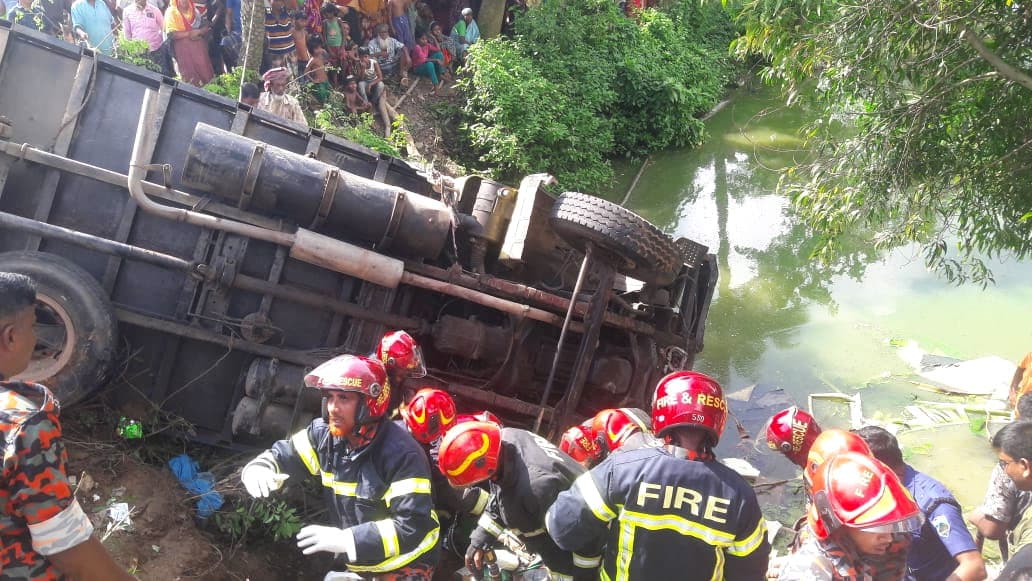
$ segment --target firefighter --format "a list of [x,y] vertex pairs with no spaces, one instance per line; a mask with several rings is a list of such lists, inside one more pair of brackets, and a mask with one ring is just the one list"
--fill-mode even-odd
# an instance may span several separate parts
[[596,442],[592,428],[593,418],[585,421],[566,430],[561,437],[559,447],[562,451],[586,468],[593,467],[601,458],[601,450]]
[[790,461],[801,468],[806,467],[806,459],[813,444],[822,431],[819,425],[811,414],[792,406],[773,415],[766,427],[766,440],[769,448],[782,454]]
[[447,512],[451,515],[466,513],[479,516],[487,505],[488,494],[486,490],[474,487],[461,491],[451,487],[437,465],[437,459],[440,440],[446,432],[457,424],[456,406],[450,394],[438,388],[421,388],[401,410],[401,415],[408,430],[423,447],[429,461],[432,475],[434,506]]
[[753,489],[739,474],[715,460],[713,450],[722,434],[728,412],[720,385],[709,377],[698,372],[678,371],[661,379],[653,398],[652,429],[667,445],[616,453],[577,480],[573,487],[561,494],[549,510],[547,520],[549,534],[560,547],[582,554],[604,553],[601,578],[614,581],[663,579],[752,581],[764,579],[770,551],[765,523]]
[[394,411],[407,396],[405,385],[407,379],[417,379],[427,376],[427,371],[421,348],[414,338],[408,332],[401,330],[386,332],[377,346],[375,357],[385,366],[392,388],[392,394],[389,408]]
[[557,547],[545,530],[545,512],[560,492],[567,489],[585,469],[540,436],[521,429],[500,427],[492,422],[469,421],[458,425],[445,435],[439,453],[439,466],[452,485],[462,487],[488,481],[492,493],[488,505],[471,536],[466,556],[466,566],[479,577],[485,553],[492,548],[503,529],[508,529],[520,537],[529,550],[540,555],[555,579],[595,579],[597,559],[579,557]]
[[854,452],[872,457],[871,449],[861,437],[854,433],[838,429],[830,429],[822,432],[814,441],[807,455],[806,464],[803,468],[803,480],[809,492],[818,469],[825,461],[838,454],[845,452]]
[[809,512],[808,523],[813,534],[805,541],[800,549],[788,557],[782,565],[778,579],[788,581],[811,579],[818,581],[841,581],[863,579],[883,581],[899,581],[904,578],[911,534],[921,529],[924,518],[920,508],[892,470],[871,456],[854,452],[843,452],[824,462],[814,475],[812,490],[813,503]]
[[654,437],[650,426],[651,419],[648,413],[638,408],[618,408],[599,411],[592,421],[592,430],[600,452],[599,458],[596,464],[618,450],[633,450],[648,446],[654,446],[658,444]]
[[402,427],[385,419],[391,389],[382,363],[362,356],[341,355],[320,365],[304,378],[306,386],[320,390],[323,396],[323,415],[286,440],[279,441],[244,467],[241,478],[250,495],[264,498],[290,478],[313,478],[322,484],[334,521],[333,526],[307,525],[297,535],[299,547],[306,556],[321,551],[336,553],[350,572],[380,580],[430,580],[438,555],[439,524],[432,508],[430,467],[423,449]]

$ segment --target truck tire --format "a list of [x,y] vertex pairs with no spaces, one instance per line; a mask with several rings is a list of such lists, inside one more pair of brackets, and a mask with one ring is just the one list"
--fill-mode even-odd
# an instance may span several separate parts
[[682,263],[680,254],[672,239],[642,217],[614,203],[582,193],[566,192],[559,197],[552,209],[550,220],[553,230],[564,240],[582,252],[589,241],[604,250],[605,259],[619,272],[644,282],[662,286],[672,283],[679,271]]
[[73,405],[93,393],[107,381],[115,359],[118,343],[118,326],[111,304],[105,292],[94,278],[78,266],[56,254],[23,251],[0,253],[0,271],[20,273],[33,279],[37,287],[37,346],[28,369],[16,378],[40,383],[48,387],[64,407]]

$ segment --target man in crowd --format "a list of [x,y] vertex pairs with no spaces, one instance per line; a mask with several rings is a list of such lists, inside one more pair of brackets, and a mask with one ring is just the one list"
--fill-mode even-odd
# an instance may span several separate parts
[[407,49],[403,43],[390,36],[388,26],[381,25],[376,29],[377,37],[370,41],[367,47],[371,56],[376,60],[384,77],[391,76],[397,73],[401,73],[401,79],[403,83],[407,82],[407,73],[411,66],[411,60]]
[[307,525],[298,534],[298,546],[306,556],[320,551],[335,553],[351,572],[385,581],[430,581],[438,555],[439,524],[432,507],[430,469],[424,452],[403,427],[386,419],[391,389],[382,363],[366,357],[341,355],[317,367],[304,379],[307,387],[319,389],[323,396],[323,415],[287,440],[279,441],[245,466],[240,477],[250,495],[262,498],[281,487],[286,479],[312,478],[323,486],[333,520],[333,526]]
[[286,88],[290,72],[284,67],[277,67],[267,71],[263,76],[265,90],[259,97],[257,108],[279,116],[285,119],[298,123],[307,127],[307,122],[299,103],[294,97],[286,93]]
[[2,476],[0,480],[0,567],[3,579],[29,579],[34,580],[70,578],[80,581],[127,581],[133,578],[119,567],[92,533],[93,526],[76,499],[66,473],[67,454],[62,440],[58,403],[47,388],[38,384],[8,379],[27,369],[36,343],[34,328],[36,294],[33,282],[24,275],[0,272],[0,402],[0,427],[5,443]]
[[281,58],[283,64],[290,72],[290,78],[297,75],[297,68],[295,46],[293,34],[294,28],[294,20],[284,5],[283,0],[271,0],[271,5],[265,16],[266,45],[270,58]]
[[391,17],[390,26],[393,37],[401,41],[410,52],[415,46],[415,40],[413,27],[408,12],[412,0],[388,0],[388,8]]
[[242,85],[240,95],[240,102],[252,107],[253,108],[257,108],[261,94],[259,87],[255,84],[249,82]]
[[873,457],[855,452],[843,452],[825,461],[813,475],[812,501],[808,516],[809,535],[799,549],[784,559],[778,578],[782,581],[831,581],[868,579],[875,580],[902,580],[907,571],[907,554],[910,544],[910,535],[919,531],[925,519],[920,508],[892,470]]
[[86,42],[91,47],[108,56],[112,56],[114,48],[115,26],[114,18],[105,0],[75,0],[70,9],[73,32],[76,40]]
[[992,444],[999,457],[999,464],[993,468],[985,498],[981,506],[967,515],[968,519],[985,538],[995,540],[1008,539],[1010,552],[1016,552],[1032,542],[1032,511],[1028,510],[1032,505],[1032,421],[1022,420],[1005,425],[994,437]]
[[34,0],[19,0],[8,12],[6,18],[11,22],[25,26],[47,34],[56,34],[59,27],[57,23],[52,22],[44,11],[42,7],[38,5],[34,6]]
[[134,0],[134,2],[126,6],[123,10],[123,33],[125,38],[143,40],[147,42],[149,51],[148,56],[153,62],[161,67],[162,73],[166,76],[174,76],[174,71],[170,65],[168,52],[162,49],[164,40],[164,19],[161,10],[144,0]]
[[550,571],[555,575],[587,580],[596,578],[597,558],[581,557],[559,547],[545,531],[545,513],[561,491],[568,489],[584,469],[571,458],[539,436],[525,430],[513,428],[501,428],[494,422],[470,421],[454,426],[444,437],[438,454],[439,468],[453,486],[466,487],[486,481],[490,484],[491,496],[470,538],[470,544],[466,554],[466,566],[478,576],[483,567],[485,555],[494,545],[504,529],[508,529],[520,537],[530,550],[539,554]]
[[867,443],[874,457],[892,469],[917,502],[925,516],[925,523],[921,529],[914,533],[907,562],[910,574],[915,581],[979,581],[986,578],[985,566],[979,550],[965,524],[960,505],[945,485],[905,463],[897,439],[885,429],[877,426],[868,426],[856,431]]
[[459,52],[456,56],[460,61],[464,59],[466,53],[470,47],[480,39],[480,33],[477,24],[473,18],[473,12],[471,8],[467,7],[462,9],[461,14],[461,19],[454,25],[451,35],[458,45]]
[[655,434],[668,444],[664,447],[650,447],[617,453],[577,479],[573,487],[560,495],[548,512],[547,531],[560,547],[584,555],[599,555],[603,550],[602,579],[641,580],[661,579],[758,581],[765,578],[770,550],[765,523],[753,489],[740,475],[717,461],[713,453],[726,424],[727,408],[720,384],[702,373],[683,371],[670,374],[659,382],[653,398],[652,424]]

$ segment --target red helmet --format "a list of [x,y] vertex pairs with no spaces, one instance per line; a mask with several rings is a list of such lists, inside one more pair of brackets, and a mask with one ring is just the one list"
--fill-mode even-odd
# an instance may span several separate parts
[[806,484],[812,487],[814,477],[820,468],[827,460],[840,453],[851,452],[872,456],[871,450],[865,441],[858,435],[844,430],[836,429],[829,429],[822,432],[814,441],[807,455],[807,459],[803,471],[803,478]]
[[792,462],[801,467],[805,467],[808,453],[815,440],[821,432],[821,428],[809,413],[793,406],[774,414],[766,428],[766,437],[769,448],[780,452]]
[[884,464],[870,456],[854,452],[843,452],[827,460],[815,474],[813,484],[813,508],[808,517],[813,531],[817,538],[823,540],[842,527],[877,533],[901,533],[916,532],[923,524],[924,516],[919,506],[894,472]]
[[592,420],[590,419],[579,425],[574,426],[565,431],[562,436],[559,445],[560,449],[579,463],[587,467],[593,465],[602,459],[602,453],[593,435]]
[[465,486],[472,485],[492,477],[497,470],[501,445],[501,428],[493,422],[470,421],[455,426],[445,434],[438,452],[438,464],[441,471],[453,486]]
[[639,408],[619,408],[599,411],[591,421],[591,430],[602,455],[601,459],[622,446],[631,435],[640,431],[650,432],[650,420],[648,414]]
[[304,377],[306,386],[323,390],[334,390],[356,392],[365,395],[356,414],[356,425],[366,424],[379,419],[386,413],[390,398],[390,387],[384,367],[380,362],[364,356],[340,355],[321,364]]
[[679,371],[670,374],[660,380],[653,397],[652,412],[653,432],[660,437],[665,436],[668,429],[682,426],[702,429],[708,432],[713,446],[717,444],[725,426],[727,415],[727,408],[721,387],[716,381],[704,374],[691,371]]
[[406,425],[415,439],[421,443],[428,444],[442,436],[456,422],[456,411],[454,401],[448,393],[442,390],[434,388],[424,388],[419,390],[402,410],[402,415]]
[[471,414],[461,414],[456,417],[456,424],[473,421],[492,422],[502,427],[503,423],[500,418],[491,412],[486,410],[484,410],[479,412]]
[[382,338],[377,350],[377,357],[390,372],[403,372],[408,377],[417,378],[426,376],[426,369],[420,346],[411,335],[404,331],[393,331],[385,334]]

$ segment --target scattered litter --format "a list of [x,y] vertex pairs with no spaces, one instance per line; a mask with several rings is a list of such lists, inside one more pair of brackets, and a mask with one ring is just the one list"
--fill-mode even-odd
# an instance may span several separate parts
[[151,545],[152,550],[156,553],[159,553],[161,549],[161,547],[157,545]]
[[119,497],[125,495],[126,491],[126,486],[120,486],[111,489],[112,496]]
[[197,503],[197,514],[199,518],[207,518],[220,508],[224,501],[222,495],[214,490],[215,478],[210,472],[199,472],[199,464],[187,454],[182,454],[169,460],[169,466],[175,476],[188,491],[199,496]]
[[141,439],[143,436],[143,428],[141,423],[137,420],[128,418],[123,416],[120,419],[116,430],[118,435],[123,438],[128,440],[135,439]]
[[86,494],[90,493],[95,488],[96,484],[95,480],[87,472],[83,472],[77,480],[76,490]]
[[113,532],[124,530],[128,530],[132,527],[131,515],[134,509],[125,502],[111,504],[106,511],[110,521],[107,525],[105,533],[101,539],[102,542],[108,538]]
[[781,522],[774,520],[766,520],[767,534],[768,542],[773,544],[777,534],[781,531],[784,526]]
[[93,502],[99,502],[101,498],[102,497],[98,494],[94,494],[92,497]]
[[811,414],[815,416],[814,402],[818,400],[837,402],[849,405],[850,429],[858,429],[866,425],[862,410],[862,403],[860,394],[849,395],[835,392],[836,393],[826,393],[810,394],[808,397],[808,408]]
[[69,485],[76,486],[77,482],[78,482],[78,478],[73,474],[68,476]]

